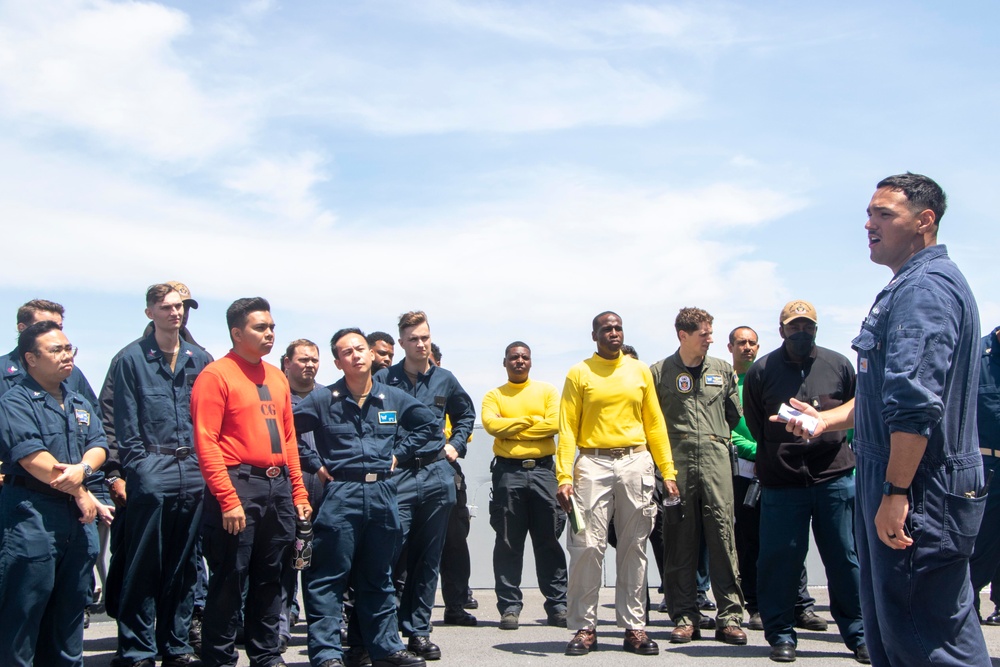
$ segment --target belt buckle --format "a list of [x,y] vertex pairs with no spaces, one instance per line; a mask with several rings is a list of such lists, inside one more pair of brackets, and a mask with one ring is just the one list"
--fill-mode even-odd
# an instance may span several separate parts
[[185,446],[183,447],[179,447],[175,449],[174,454],[176,459],[183,460],[190,456],[192,452],[191,448]]
[[608,451],[610,456],[616,459],[622,458],[630,452],[629,448],[610,448]]
[[537,463],[535,459],[524,459],[521,463],[521,468],[530,470],[536,467]]
[[265,475],[269,478],[278,478],[281,474],[281,468],[278,466],[270,466],[265,471]]
[[365,474],[364,478],[364,482],[369,483],[378,481],[378,473],[370,472]]

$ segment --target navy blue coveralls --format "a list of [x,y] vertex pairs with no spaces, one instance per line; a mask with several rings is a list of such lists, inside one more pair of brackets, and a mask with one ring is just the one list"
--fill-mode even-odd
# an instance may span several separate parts
[[202,349],[181,341],[173,372],[152,334],[128,346],[118,364],[114,384],[114,419],[119,458],[125,472],[128,503],[122,545],[114,557],[123,559],[123,579],[118,608],[119,656],[134,662],[160,655],[167,657],[193,653],[188,638],[193,610],[197,571],[195,543],[200,532],[204,483],[193,449],[193,428],[190,409],[191,388],[198,374],[212,360]]
[[[982,459],[979,452],[975,407],[979,376],[979,313],[970,287],[942,244],[923,249],[910,258],[879,295],[852,344],[858,353],[854,443],[857,463],[856,536],[861,572],[861,597],[865,636],[873,665],[901,667],[939,666],[988,667],[991,663],[973,604],[968,564],[987,498],[978,496],[983,486]],[[927,436],[927,445],[909,491],[910,511],[905,528],[915,543],[904,550],[891,549],[880,541],[873,522],[881,502],[893,431]]]
[[0,531],[4,543],[0,555],[0,662],[6,666],[83,666],[83,614],[90,595],[90,574],[98,553],[98,540],[95,525],[79,523],[81,515],[73,497],[50,488],[22,468],[18,461],[31,454],[47,450],[58,462],[79,463],[87,450],[108,447],[93,404],[62,382],[64,408],[31,377],[27,377],[0,398],[0,451],[6,482],[0,497]]
[[303,470],[317,471],[323,465],[334,479],[326,485],[314,520],[313,565],[303,573],[308,624],[308,651],[311,665],[342,658],[341,633],[342,599],[350,581],[354,586],[357,621],[371,658],[377,660],[404,649],[398,635],[392,571],[395,546],[401,533],[395,485],[389,478],[393,455],[403,464],[430,441],[439,440],[438,419],[426,406],[402,391],[374,381],[368,398],[360,408],[343,380],[314,392],[293,407],[297,433],[314,433],[315,449],[300,448]]
[[[970,574],[977,610],[979,602],[978,592],[997,575],[1000,562],[1000,343],[997,338],[1000,326],[981,340],[981,366],[978,393],[978,411],[977,422],[980,450],[983,457],[984,474],[993,473],[985,511],[980,529],[970,561]],[[1000,586],[991,592],[991,599],[996,605],[1000,599]]]
[[[376,381],[405,391],[429,408],[437,419],[435,436],[421,446],[413,459],[398,465],[394,480],[396,484],[402,537],[398,552],[406,551],[406,578],[399,606],[399,625],[404,636],[429,636],[431,629],[430,617],[436,594],[441,556],[451,510],[456,502],[454,470],[445,457],[444,446],[450,443],[463,458],[475,423],[475,408],[471,399],[451,372],[446,369],[432,365],[427,372],[419,374],[415,386],[407,377],[402,362],[381,370],[373,377]],[[452,427],[451,439],[446,443],[444,432],[446,414],[450,419]]]

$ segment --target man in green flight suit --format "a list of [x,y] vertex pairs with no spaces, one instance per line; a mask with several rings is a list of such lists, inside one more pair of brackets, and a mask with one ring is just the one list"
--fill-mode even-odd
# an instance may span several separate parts
[[682,308],[676,317],[675,326],[680,343],[679,349],[671,356],[654,364],[651,370],[674,452],[678,486],[685,505],[684,520],[677,525],[664,525],[665,563],[663,575],[669,613],[675,625],[670,638],[671,643],[684,643],[700,638],[700,613],[696,600],[696,573],[700,540],[703,533],[709,553],[710,577],[718,609],[715,638],[728,644],[745,645],[748,639],[740,627],[743,619],[742,596],[739,584],[733,525],[733,474],[730,435],[742,416],[737,379],[732,366],[723,360],[706,356],[712,341],[712,316],[701,308]]

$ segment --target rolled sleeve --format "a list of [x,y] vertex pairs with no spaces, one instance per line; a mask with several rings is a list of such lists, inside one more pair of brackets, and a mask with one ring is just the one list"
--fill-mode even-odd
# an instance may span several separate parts
[[904,432],[929,437],[932,429],[940,423],[944,410],[943,397],[949,370],[953,360],[959,332],[959,321],[955,303],[923,286],[918,285],[899,290],[895,296],[887,327],[885,377],[882,389],[883,403],[882,417],[890,432]]

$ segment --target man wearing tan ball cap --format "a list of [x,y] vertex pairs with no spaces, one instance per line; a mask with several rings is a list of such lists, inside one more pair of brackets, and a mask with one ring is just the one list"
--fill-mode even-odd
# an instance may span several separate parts
[[745,420],[757,445],[756,472],[762,486],[757,586],[759,611],[774,662],[790,662],[796,659],[795,606],[808,545],[810,524],[829,579],[830,610],[843,640],[857,661],[867,665],[869,658],[861,619],[859,562],[853,533],[855,500],[854,459],[845,430],[829,431],[816,436],[799,437],[785,430],[785,424],[769,421],[769,416],[777,413],[781,404],[797,399],[819,410],[830,409],[853,400],[856,384],[855,370],[845,356],[815,344],[818,316],[812,303],[795,299],[784,306],[779,317],[779,333],[784,343],[777,349],[757,359],[746,374],[743,391]]

